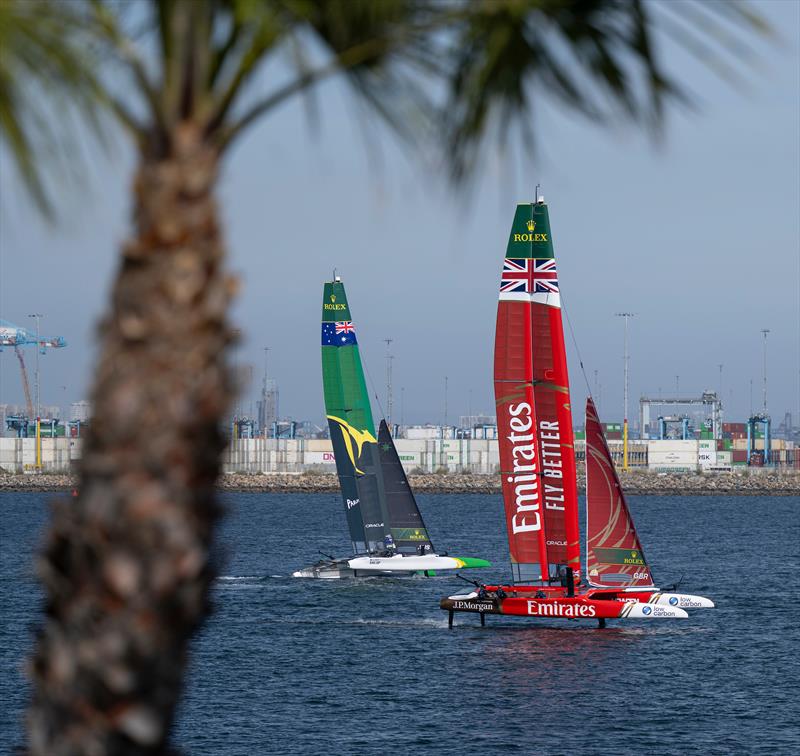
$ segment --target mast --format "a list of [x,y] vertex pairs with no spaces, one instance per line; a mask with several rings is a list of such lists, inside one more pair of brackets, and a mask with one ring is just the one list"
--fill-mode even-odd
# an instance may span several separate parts
[[495,344],[494,375],[502,483],[514,583],[545,583],[557,579],[560,568],[568,564],[577,582],[580,574],[580,557],[577,495],[571,410],[559,291],[547,206],[541,197],[535,204],[518,204],[508,241],[500,286]]
[[629,468],[628,451],[628,435],[629,431],[628,420],[628,403],[629,369],[628,338],[628,320],[635,315],[626,311],[621,313],[616,313],[617,317],[624,317],[624,392],[623,433],[623,468],[626,472]]

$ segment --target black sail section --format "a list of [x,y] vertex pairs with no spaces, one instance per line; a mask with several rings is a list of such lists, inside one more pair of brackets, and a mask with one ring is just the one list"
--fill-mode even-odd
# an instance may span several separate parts
[[432,553],[434,549],[409,484],[385,420],[381,420],[378,432],[378,447],[389,520],[388,527],[397,550],[401,553]]
[[359,470],[364,472],[356,472],[356,482],[360,503],[367,549],[369,551],[381,551],[385,545],[385,537],[389,530],[382,487],[380,458],[377,443],[365,443],[359,462]]
[[349,458],[347,445],[344,438],[344,430],[338,422],[329,419],[329,426],[330,436],[334,453],[342,496],[346,507],[346,516],[353,549],[355,553],[364,553],[367,549],[360,494],[356,480],[355,468]]

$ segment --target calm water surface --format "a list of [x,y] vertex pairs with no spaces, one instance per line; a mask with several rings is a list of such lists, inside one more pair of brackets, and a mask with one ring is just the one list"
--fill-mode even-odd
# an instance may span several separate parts
[[[521,754],[780,754],[798,752],[798,614],[796,590],[799,500],[785,497],[632,497],[631,507],[658,580],[671,581],[686,573],[683,590],[713,597],[718,609],[692,613],[689,620],[617,623],[600,632],[592,623],[490,617],[482,630],[476,616],[456,615],[457,627],[449,632],[438,599],[466,585],[452,577],[386,580],[306,581],[289,578],[291,571],[316,559],[316,549],[341,555],[346,551],[345,522],[338,495],[280,495],[236,494],[224,498],[228,511],[218,542],[223,567],[214,594],[215,612],[194,645],[190,674],[174,741],[190,754],[370,754],[374,753]],[[20,720],[27,694],[22,669],[41,600],[32,572],[32,560],[46,520],[46,494],[0,494],[0,752],[8,753],[22,740]],[[431,495],[418,497],[437,548],[457,554],[490,558],[497,566],[479,573],[488,581],[508,579],[500,496]]]

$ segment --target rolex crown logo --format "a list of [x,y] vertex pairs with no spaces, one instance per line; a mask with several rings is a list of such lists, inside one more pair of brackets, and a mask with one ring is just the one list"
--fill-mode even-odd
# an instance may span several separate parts
[[331,303],[335,303],[336,299],[336,296],[332,294],[330,297]]
[[536,224],[534,220],[533,221],[532,219],[527,221],[527,228],[529,232],[533,232],[535,229]]

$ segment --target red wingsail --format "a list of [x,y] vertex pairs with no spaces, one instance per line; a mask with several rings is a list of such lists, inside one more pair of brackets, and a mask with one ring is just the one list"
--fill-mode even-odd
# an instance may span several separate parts
[[509,238],[501,281],[495,343],[494,380],[497,411],[501,474],[514,582],[529,584],[557,579],[559,566],[570,565],[577,581],[580,576],[580,555],[573,436],[568,377],[561,316],[559,287],[552,245],[547,207],[540,203],[518,205]]
[[650,569],[648,565],[632,520],[593,401],[589,397],[586,407],[586,486],[587,508],[587,568],[589,581],[593,586],[608,587],[654,587]]

